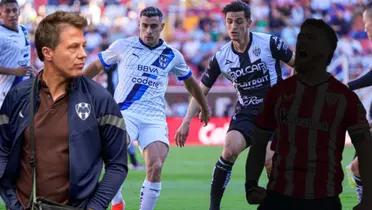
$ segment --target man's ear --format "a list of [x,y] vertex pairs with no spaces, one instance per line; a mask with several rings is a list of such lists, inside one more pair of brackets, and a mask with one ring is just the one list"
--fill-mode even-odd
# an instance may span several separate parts
[[48,61],[52,60],[53,56],[53,54],[54,54],[52,49],[48,47],[43,47],[42,49],[42,53],[44,57],[45,62],[46,61]]
[[252,23],[252,19],[247,19],[248,25],[250,27]]

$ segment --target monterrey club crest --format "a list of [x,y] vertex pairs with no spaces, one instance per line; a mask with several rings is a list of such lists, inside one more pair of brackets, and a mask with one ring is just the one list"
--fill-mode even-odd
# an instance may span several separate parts
[[167,58],[168,60],[167,56],[162,54],[161,56],[160,54],[159,62],[161,67],[164,68],[166,67],[168,63]]
[[76,112],[80,119],[85,120],[89,117],[91,110],[91,105],[87,103],[82,102],[77,104],[76,103],[75,108]]

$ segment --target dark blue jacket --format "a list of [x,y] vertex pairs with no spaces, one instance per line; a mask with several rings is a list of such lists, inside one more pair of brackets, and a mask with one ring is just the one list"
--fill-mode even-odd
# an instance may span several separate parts
[[[92,80],[84,77],[78,77],[71,82],[68,94],[68,120],[69,142],[69,195],[70,203],[85,203],[87,208],[91,208],[95,210],[106,209],[127,175],[127,150],[125,124],[117,104],[108,92]],[[33,79],[29,79],[16,86],[8,93],[0,110],[0,194],[9,209],[20,209],[15,192],[15,184],[19,169],[24,129],[30,125],[30,95]],[[37,84],[35,93],[34,106],[37,111],[39,104],[39,84]],[[104,162],[105,172],[101,182],[99,178]]]

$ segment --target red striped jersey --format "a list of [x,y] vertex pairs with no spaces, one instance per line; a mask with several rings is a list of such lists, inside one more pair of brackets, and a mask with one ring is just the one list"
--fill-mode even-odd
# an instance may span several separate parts
[[330,75],[328,80],[316,85],[310,86],[303,82],[296,76],[290,78],[279,83],[269,91],[264,101],[264,107],[257,119],[257,126],[266,129],[275,130],[276,134],[271,147],[275,152],[273,159],[273,170],[268,185],[268,189],[291,197],[309,199],[314,199],[339,195],[342,191],[343,172],[341,167],[342,153],[344,147],[346,130],[351,130],[368,128],[365,111],[358,97],[344,85]]

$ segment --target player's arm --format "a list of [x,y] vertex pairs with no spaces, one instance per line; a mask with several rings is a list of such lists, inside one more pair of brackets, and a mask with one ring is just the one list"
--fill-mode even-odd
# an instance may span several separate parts
[[372,168],[369,166],[372,161],[372,152],[371,154],[372,146],[372,139],[370,130],[368,123],[366,119],[366,112],[362,104],[354,92],[352,98],[348,100],[348,104],[346,112],[347,121],[349,124],[347,125],[349,134],[352,142],[356,150],[359,162],[359,170],[361,178],[363,182],[363,195],[360,207],[360,209],[372,209]]
[[276,127],[276,121],[274,117],[275,115],[274,105],[275,103],[275,88],[269,89],[269,91],[264,100],[265,101],[264,106],[262,111],[259,115],[256,121],[256,127],[253,132],[252,139],[252,145],[249,151],[246,163],[246,184],[245,182],[246,198],[249,204],[256,204],[261,202],[265,196],[265,191],[262,190],[262,188],[258,187],[258,181],[263,169],[265,163],[266,157],[266,149],[268,142],[274,131]]
[[[187,139],[190,126],[192,118],[200,111],[200,107],[196,99],[197,98],[191,97],[187,111],[180,126],[179,127],[176,132],[175,139],[176,145],[182,147],[183,147]],[[200,89],[201,98],[202,96],[206,101],[205,97],[208,93],[210,89],[211,88],[207,87],[202,83],[201,83],[199,88],[197,89]],[[206,113],[208,113],[208,115],[204,117],[210,118],[209,117],[209,116],[208,105]],[[203,118],[202,116],[201,119]],[[206,126],[206,121],[205,124]]]
[[292,57],[291,58],[287,64],[293,68],[295,63],[295,53],[293,50],[292,55]]
[[124,40],[120,39],[111,44],[108,49],[105,50],[99,53],[98,54],[98,59],[90,64],[84,71],[83,74],[88,77],[92,78],[104,70],[109,70],[115,64],[119,63],[120,61],[120,54],[122,50],[126,48],[126,43]]
[[273,132],[272,130],[268,130],[258,127],[256,127],[253,132],[253,140],[251,148],[250,148],[246,163],[249,172],[246,176],[246,180],[251,182],[253,181],[257,184],[259,178],[262,172],[264,166],[266,154],[266,148],[270,138],[272,136]]
[[[181,147],[185,144],[188,134],[190,124],[192,119],[199,111],[199,107],[196,100],[193,98],[191,98],[186,114],[186,115],[183,119],[183,120],[176,133],[175,138],[176,144]],[[210,89],[221,73],[219,66],[215,57],[210,61],[209,66],[206,71],[201,80],[200,87],[201,93],[206,96],[209,92]]]
[[97,60],[95,61],[88,65],[89,66],[85,68],[83,72],[84,75],[90,78],[93,78],[94,77],[102,71],[104,70],[104,66],[102,64],[99,60]]
[[372,168],[369,166],[372,161],[372,152],[371,154],[372,146],[372,140],[370,131],[366,128],[360,129],[350,132],[349,133],[352,141],[357,153],[359,162],[359,170],[362,182],[363,182],[363,191],[361,205],[362,209],[372,209]]
[[266,158],[266,148],[270,138],[274,132],[270,130],[261,129],[263,128],[256,127],[253,133],[254,138],[253,143],[250,149],[246,162],[246,183],[245,181],[246,198],[249,204],[257,204],[262,202],[266,194],[262,188],[258,187],[258,181],[264,167]]
[[125,179],[128,171],[127,162],[127,133],[126,133],[124,120],[116,103],[112,97],[107,95],[107,96],[96,99],[95,103],[99,106],[95,106],[95,114],[97,118],[98,127],[102,145],[101,148],[102,159],[104,160],[105,167],[105,171],[98,185],[95,189],[87,204],[86,208],[99,209],[105,209],[117,192]]
[[[191,77],[185,80],[184,81],[185,86],[189,93],[193,96],[191,99],[192,100],[196,101],[199,106],[200,106],[201,110],[201,115],[200,119],[204,124],[205,126],[208,122],[209,118],[209,112],[207,103],[204,92],[203,92],[194,78],[194,77],[191,76]],[[196,103],[194,102],[193,102],[194,104]]]
[[[199,105],[198,107],[198,102],[193,98],[191,98],[189,104],[185,117],[183,119],[182,123],[190,124],[192,119],[200,110]],[[199,88],[202,95],[204,95],[203,97],[206,101],[206,99],[204,96],[208,95],[210,88],[206,86],[202,83],[200,83]],[[196,83],[195,79],[194,82]]]
[[272,55],[273,58],[280,60],[284,62],[289,65],[289,66],[294,67],[295,55],[295,53],[289,49],[289,48],[285,42],[280,39],[280,38],[275,36],[271,36],[270,39],[270,48]]
[[[13,68],[6,67],[4,66],[0,66],[0,75],[6,75],[23,76],[27,76],[35,73],[36,72],[35,68],[30,65],[31,66],[21,66]],[[6,46],[4,42],[6,41],[2,38],[0,38],[0,51],[4,50],[5,45]],[[25,38],[27,39],[27,35]]]
[[357,79],[354,80],[348,83],[349,88],[352,90],[354,90],[370,86],[372,86],[372,68],[370,71]]
[[[182,124],[188,125],[187,126],[188,128],[190,124],[192,119],[200,110],[200,106],[198,104],[198,100],[197,102],[196,98],[192,97],[190,100],[188,108],[185,116],[183,119]],[[205,100],[207,110],[208,108],[208,107],[205,96],[207,95],[210,89],[211,88],[206,87],[202,82],[198,88],[200,91],[201,96],[198,97],[202,97],[205,98],[200,100]],[[194,78],[193,84],[194,82],[197,86],[197,84]],[[186,87],[187,89],[187,86]]]
[[32,67],[24,67],[12,68],[0,67],[0,74],[7,75],[23,76],[32,74],[33,72],[33,71]]

